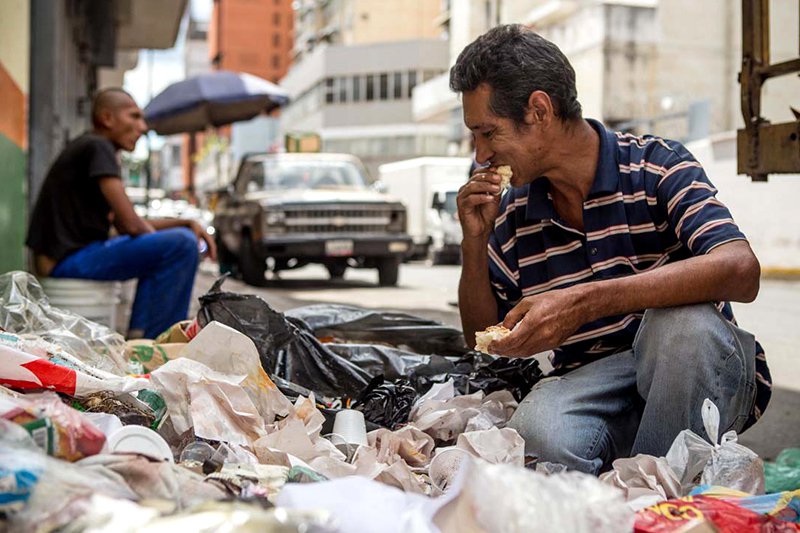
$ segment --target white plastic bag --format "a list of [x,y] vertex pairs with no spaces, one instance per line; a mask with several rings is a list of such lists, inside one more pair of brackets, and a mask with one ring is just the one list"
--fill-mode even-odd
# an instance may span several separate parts
[[728,431],[718,440],[720,417],[718,409],[711,400],[705,398],[702,408],[702,417],[705,430],[711,442],[710,443],[688,429],[681,432],[676,438],[666,456],[667,461],[680,480],[683,494],[687,494],[697,483],[721,486],[753,494],[764,494],[764,470],[762,460],[751,450],[738,444],[735,431]]

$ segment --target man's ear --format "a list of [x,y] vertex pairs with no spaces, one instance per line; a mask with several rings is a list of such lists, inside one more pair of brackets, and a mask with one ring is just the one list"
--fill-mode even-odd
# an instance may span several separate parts
[[527,125],[540,124],[549,124],[554,114],[554,109],[549,95],[543,91],[538,90],[533,92],[529,96],[525,116],[525,121]]
[[112,110],[108,108],[99,110],[97,114],[97,121],[100,126],[106,129],[111,129],[113,124],[114,114]]

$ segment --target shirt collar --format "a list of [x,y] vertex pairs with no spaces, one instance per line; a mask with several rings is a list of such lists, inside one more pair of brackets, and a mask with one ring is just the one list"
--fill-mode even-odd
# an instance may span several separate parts
[[[585,119],[599,134],[599,157],[595,177],[589,195],[590,197],[602,193],[617,192],[619,184],[619,177],[617,155],[618,145],[616,135],[605,127],[602,123],[593,119]],[[526,212],[526,218],[530,220],[536,219],[540,220],[551,219],[555,218],[555,211],[549,196],[550,183],[545,177],[539,177],[529,185]]]

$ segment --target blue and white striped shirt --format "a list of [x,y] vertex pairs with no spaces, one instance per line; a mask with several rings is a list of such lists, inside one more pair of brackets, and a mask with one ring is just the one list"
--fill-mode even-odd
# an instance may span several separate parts
[[[700,165],[680,143],[651,136],[638,136],[612,132],[596,121],[588,120],[600,135],[600,154],[594,183],[583,205],[584,232],[569,227],[555,212],[546,177],[523,187],[510,189],[503,198],[489,245],[490,278],[497,302],[500,320],[524,297],[577,284],[641,273],[694,256],[705,254],[721,244],[746,239],[733,220],[729,211],[715,196],[717,192]],[[613,353],[630,349],[644,311],[624,315],[606,317],[583,325],[554,352],[553,363],[556,373],[563,373]],[[771,393],[771,379],[762,348],[757,342],[756,375],[757,394],[751,422],[758,418],[766,407]],[[721,301],[718,306],[726,318],[735,323],[730,303]]]

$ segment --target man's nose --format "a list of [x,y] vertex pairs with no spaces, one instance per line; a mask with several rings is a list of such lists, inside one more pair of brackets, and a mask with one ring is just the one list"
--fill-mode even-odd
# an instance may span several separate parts
[[479,140],[476,140],[475,149],[475,159],[478,164],[484,165],[490,162],[493,156],[493,151],[489,148],[488,143],[483,142]]

